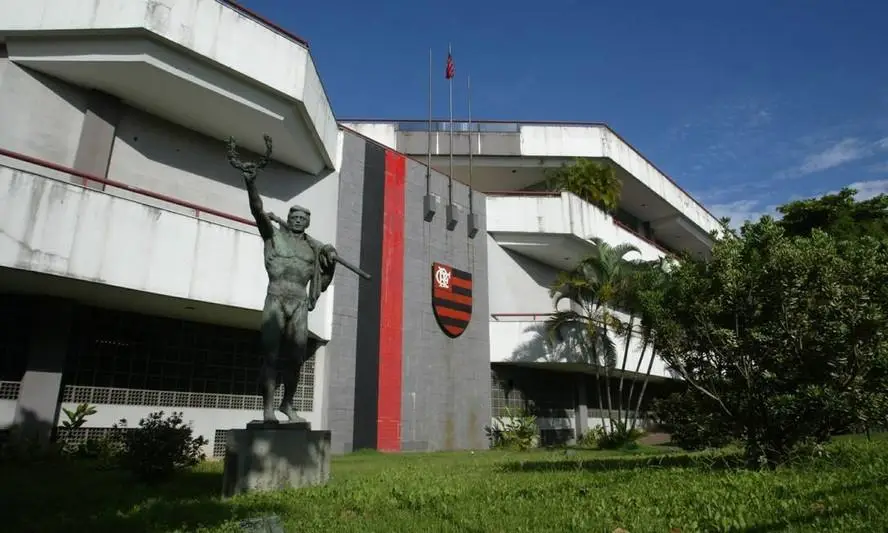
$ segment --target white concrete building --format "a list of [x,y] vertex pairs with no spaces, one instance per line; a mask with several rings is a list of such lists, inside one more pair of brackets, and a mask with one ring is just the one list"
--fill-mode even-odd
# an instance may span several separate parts
[[[644,258],[658,257],[667,248],[706,253],[715,218],[605,125],[481,123],[455,133],[453,181],[446,176],[449,133],[438,123],[430,136],[424,122],[336,122],[306,42],[229,0],[102,0],[8,0],[0,5],[0,388],[0,431],[18,423],[47,435],[61,422],[58,410],[86,402],[99,407],[78,438],[97,436],[123,417],[133,424],[153,410],[177,411],[210,441],[209,455],[223,454],[225,432],[258,417],[257,342],[267,279],[262,260],[263,245],[251,217],[241,178],[226,162],[223,139],[235,136],[244,153],[263,150],[262,134],[274,137],[274,161],[259,177],[265,210],[283,213],[294,203],[312,208],[311,233],[372,274],[372,282],[362,282],[340,272],[309,317],[309,328],[320,346],[302,372],[296,406],[315,428],[332,429],[335,449],[431,450],[485,447],[483,426],[504,407],[532,400],[545,414],[545,429],[584,428],[601,414],[589,412],[587,368],[545,362],[546,354],[533,352],[530,364],[515,361],[532,328],[552,310],[547,287],[559,269],[568,268],[589,251],[588,236],[636,244]],[[623,203],[616,219],[569,194],[539,191],[544,169],[579,157],[590,157],[614,164],[624,182]],[[433,312],[431,262],[444,262],[469,275],[468,317],[459,338],[443,336]],[[443,200],[435,217],[425,218],[423,202],[431,194]],[[433,172],[404,154],[422,161],[431,138]],[[466,231],[470,206],[480,227],[477,233]],[[669,374],[658,362],[653,373],[664,382]],[[470,181],[467,162],[470,142],[475,160]]]
[[[485,231],[473,238],[448,231],[442,219],[422,220],[423,193],[447,189],[449,179],[337,124],[306,43],[230,0],[104,0],[100,2],[61,0],[14,0],[0,3],[0,318],[0,431],[14,425],[47,439],[61,422],[59,411],[86,401],[99,409],[75,438],[98,436],[123,417],[132,427],[153,410],[176,411],[209,441],[209,455],[223,455],[226,431],[243,426],[260,415],[259,374],[263,354],[259,334],[267,282],[261,241],[252,218],[242,178],[227,162],[225,138],[237,137],[244,156],[264,149],[263,134],[274,137],[273,161],[257,180],[265,210],[282,215],[295,203],[313,211],[310,234],[371,275],[364,281],[341,267],[309,316],[308,325],[317,349],[302,369],[294,407],[317,429],[330,429],[334,452],[366,448],[395,451],[484,448],[484,425],[491,417]],[[441,263],[462,274],[463,294],[452,293],[448,317],[432,304],[431,263]],[[442,334],[443,320],[466,334],[453,338]],[[467,186],[449,187],[459,200],[469,196]],[[458,310],[468,300],[475,313]]]
[[[526,375],[524,381],[551,384],[519,395],[519,400],[501,403],[516,405],[530,398],[540,407],[550,406],[547,426],[580,428],[602,424],[602,412],[585,408],[594,404],[588,378],[576,374],[588,374],[590,369],[562,362],[552,362],[553,355],[537,332],[553,309],[548,289],[558,272],[572,267],[594,249],[589,239],[597,236],[612,245],[628,243],[640,249],[640,259],[653,260],[678,249],[705,256],[712,246],[711,233],[721,228],[718,219],[606,124],[477,121],[453,123],[453,177],[486,195],[489,277],[491,363],[503,381],[512,381],[515,373]],[[430,156],[432,167],[446,173],[450,167],[450,122],[432,122],[430,135],[428,121],[370,121],[345,119],[342,123],[369,137],[423,161]],[[548,192],[543,185],[546,171],[577,158],[589,158],[614,166],[623,184],[620,207],[615,217],[567,192]],[[649,353],[638,367],[642,345],[636,338],[630,345],[626,363],[627,377],[647,369]],[[673,377],[661,359],[655,357],[652,372],[654,382]],[[544,380],[529,368],[560,372]],[[616,338],[621,366],[625,339]],[[498,398],[506,394],[494,384],[494,412]],[[580,384],[577,389],[564,381],[576,378]]]
[[[335,243],[338,201],[337,171],[342,139],[307,46],[296,38],[244,13],[231,4],[212,0],[75,2],[56,0],[10,0],[0,5],[0,150],[0,215],[0,292],[54,297],[41,312],[48,322],[70,323],[70,301],[256,330],[266,282],[261,249],[238,175],[220,155],[219,140],[233,134],[246,149],[261,149],[263,132],[275,137],[275,162],[264,175],[266,208],[283,213],[292,202],[315,206],[314,237]],[[153,384],[165,382],[162,370],[132,379],[132,387],[100,387],[116,374],[131,374],[130,362],[85,363],[81,371],[94,373],[91,385],[62,384],[61,350],[44,349],[47,360],[39,371],[27,370],[21,383],[6,382],[0,403],[0,423],[13,420],[13,389],[19,404],[19,420],[28,411],[41,418],[56,410],[56,396],[66,408],[82,401],[118,406],[100,410],[90,423],[105,428],[123,417],[134,423],[147,413],[144,404],[180,408],[206,405],[195,428],[212,440],[220,417],[239,426],[256,417],[254,411],[229,408],[238,389],[253,391],[253,375],[232,380],[227,394],[208,395],[197,402],[178,393],[163,401],[129,397],[161,394]],[[333,309],[327,292],[310,318],[310,330],[324,340],[330,337]],[[300,410],[316,425],[321,424],[323,395],[300,389]],[[105,341],[107,358],[123,357],[125,341]],[[125,315],[97,313],[100,321],[123,320]],[[323,373],[323,352],[308,373]],[[112,179],[116,185],[86,179],[82,176]],[[237,352],[219,366],[237,365]],[[7,315],[4,326],[23,322]],[[83,174],[52,170],[54,164]],[[35,165],[13,154],[33,157]],[[43,332],[41,342],[55,342]],[[323,380],[307,380],[314,388]]]

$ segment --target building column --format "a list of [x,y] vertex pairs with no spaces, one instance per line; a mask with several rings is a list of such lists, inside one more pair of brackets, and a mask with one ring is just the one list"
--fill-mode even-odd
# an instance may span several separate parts
[[[89,97],[73,166],[77,170],[106,179],[116,135],[116,129],[120,119],[123,104],[116,97],[97,91],[91,91]],[[100,190],[104,190],[104,184],[93,182],[83,183],[87,181],[76,177],[75,182]]]
[[[321,343],[314,351],[314,382],[312,394],[312,412],[315,413],[317,424],[317,429],[328,430],[328,423],[327,402],[328,398],[327,393],[329,385],[327,366],[327,348],[325,348],[330,341]],[[331,295],[328,309],[332,311],[332,295]]]
[[588,431],[588,407],[586,381],[586,375],[581,373],[578,377],[577,390],[577,402],[575,410],[575,440],[580,438]]
[[22,379],[16,408],[15,423],[26,438],[35,438],[42,443],[48,443],[57,424],[62,386],[63,371],[68,349],[73,317],[74,305],[70,301],[47,298],[35,299],[30,309],[30,335],[27,369]]

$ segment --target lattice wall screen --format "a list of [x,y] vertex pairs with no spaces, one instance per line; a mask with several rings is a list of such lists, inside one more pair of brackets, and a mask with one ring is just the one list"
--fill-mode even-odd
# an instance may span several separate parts
[[[66,443],[73,445],[80,445],[86,443],[89,439],[99,440],[108,436],[114,428],[108,427],[91,427],[89,428],[80,428],[69,430],[64,430],[59,427],[57,431],[59,437],[63,437]],[[131,431],[137,428],[124,428],[123,431]]]
[[228,433],[228,430],[222,430],[216,429],[214,436],[214,440],[212,453],[212,457],[224,457],[226,450],[226,441]]
[[[81,307],[76,316],[65,372],[64,401],[104,404],[161,406],[166,407],[207,407],[227,409],[261,409],[258,378],[261,364],[257,331],[93,308]],[[304,364],[297,389],[295,406],[300,412],[313,410],[314,358]]]
[[0,400],[17,400],[19,395],[20,387],[20,382],[0,381]]

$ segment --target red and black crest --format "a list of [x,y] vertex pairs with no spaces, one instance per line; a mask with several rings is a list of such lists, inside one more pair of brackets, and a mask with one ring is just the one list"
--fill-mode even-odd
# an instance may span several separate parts
[[465,330],[470,322],[472,310],[472,274],[440,263],[432,263],[432,301],[434,313],[441,328],[447,335],[454,338],[460,336]]

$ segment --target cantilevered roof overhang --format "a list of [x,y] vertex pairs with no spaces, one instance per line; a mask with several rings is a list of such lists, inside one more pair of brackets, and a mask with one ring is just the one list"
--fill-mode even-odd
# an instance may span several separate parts
[[80,86],[98,90],[117,96],[127,103],[219,140],[233,135],[244,148],[262,152],[264,132],[275,138],[274,159],[314,175],[334,168],[338,128],[328,100],[306,44],[230,2],[221,0],[105,0],[94,2],[63,0],[5,0],[0,7],[0,42],[5,42],[10,61]]
[[[468,152],[472,146],[474,185],[487,193],[507,191],[516,192],[530,185],[533,179],[543,180],[542,170],[582,157],[609,162],[616,170],[622,181],[621,208],[641,220],[649,223],[658,240],[676,250],[687,250],[698,256],[706,256],[715,242],[709,232],[721,232],[721,225],[716,218],[629,143],[604,123],[476,121],[472,123],[455,122],[453,126],[454,179],[467,182]],[[428,121],[419,120],[386,121],[382,120],[346,120],[342,123],[394,148],[412,155],[423,156],[430,152],[433,166],[446,173],[450,152],[450,126],[449,122],[433,121],[430,134]],[[535,167],[539,171],[534,175],[528,167]]]

